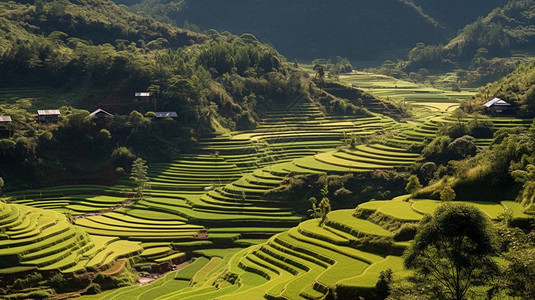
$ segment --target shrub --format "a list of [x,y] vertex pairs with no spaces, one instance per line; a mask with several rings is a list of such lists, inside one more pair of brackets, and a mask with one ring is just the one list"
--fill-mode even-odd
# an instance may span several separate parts
[[93,282],[87,288],[85,294],[89,294],[91,295],[98,294],[102,292],[102,288],[101,288],[100,284]]
[[106,129],[101,129],[98,134],[97,137],[98,140],[105,142],[109,141],[111,138],[111,133]]
[[394,236],[394,240],[397,241],[408,241],[413,240],[415,236],[418,228],[418,224],[410,223],[405,223],[397,230]]
[[133,154],[132,150],[123,146],[122,146],[115,148],[111,155],[112,158],[118,166],[123,167],[123,169],[129,168],[132,164],[134,160],[137,157]]
[[47,290],[39,290],[33,291],[31,292],[27,295],[29,299],[46,299],[50,298],[53,294],[51,290],[45,289]]

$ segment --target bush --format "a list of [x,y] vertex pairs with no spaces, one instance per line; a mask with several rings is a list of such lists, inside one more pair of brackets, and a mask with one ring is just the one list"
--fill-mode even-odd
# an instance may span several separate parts
[[416,234],[418,228],[418,224],[409,223],[405,223],[397,230],[394,236],[394,240],[397,241],[409,241],[413,239]]
[[53,294],[54,293],[50,290],[46,289],[47,290],[39,290],[33,291],[31,292],[27,295],[29,299],[46,299],[50,298]]
[[93,282],[87,288],[85,294],[91,295],[98,294],[102,292],[102,288],[101,288],[100,284]]
[[111,155],[111,157],[115,162],[118,166],[123,167],[123,169],[125,169],[129,168],[132,164],[136,157],[132,151],[131,149],[122,146],[115,148]]
[[105,142],[109,141],[111,138],[111,133],[106,129],[101,129],[98,134],[97,137],[98,140]]

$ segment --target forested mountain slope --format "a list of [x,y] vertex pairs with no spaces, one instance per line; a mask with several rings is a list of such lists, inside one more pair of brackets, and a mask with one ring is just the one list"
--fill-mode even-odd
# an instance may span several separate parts
[[145,0],[116,0],[117,3],[132,5],[131,10],[148,13],[182,26],[186,20],[204,29],[214,28],[222,31],[227,30],[235,34],[246,32],[252,33],[262,41],[273,44],[280,52],[290,58],[311,59],[320,57],[341,56],[348,57],[352,60],[364,60],[380,57],[389,51],[409,48],[418,42],[429,44],[445,41],[466,24],[487,13],[498,5],[503,5],[506,1],[502,0],[484,1],[454,1],[450,2],[438,1],[418,1],[396,0],[368,1],[282,1],[278,0],[272,1],[259,0],[249,1],[237,0],[215,1],[211,0],[179,1]]
[[487,15],[492,9],[503,6],[508,0],[469,1],[461,0],[442,1],[440,0],[409,0],[422,9],[422,11],[431,16],[443,26],[447,28],[451,32],[455,32],[463,27],[467,24],[477,19],[478,17]]
[[531,0],[511,0],[505,5],[495,9],[485,17],[480,17],[474,22],[463,28],[459,35],[450,41],[445,47],[445,51],[454,55],[462,57],[471,57],[482,47],[486,48],[489,56],[502,55],[508,55],[511,50],[519,50],[533,48],[535,44],[534,40],[535,22],[534,14],[535,10],[535,1]]
[[[121,166],[127,169],[135,155],[150,160],[170,160],[198,141],[200,137],[229,130],[254,128],[261,115],[273,105],[305,99],[341,112],[365,111],[355,105],[329,95],[321,94],[307,74],[285,62],[285,58],[269,45],[258,42],[254,36],[245,34],[240,37],[229,34],[220,34],[213,30],[202,35],[134,14],[108,0],[73,0],[35,1],[35,6],[21,0],[17,2],[0,2],[0,115],[10,116],[13,122],[9,123],[10,132],[0,139],[0,176],[8,182],[9,187],[34,187],[76,177],[102,178],[101,173],[113,175],[114,167]],[[59,125],[44,125],[36,122],[37,109],[61,109]],[[101,108],[118,115],[113,122],[104,128],[89,116],[89,112]],[[177,121],[154,122],[154,111],[177,111]],[[134,94],[141,91],[153,92],[151,99],[136,99]]]

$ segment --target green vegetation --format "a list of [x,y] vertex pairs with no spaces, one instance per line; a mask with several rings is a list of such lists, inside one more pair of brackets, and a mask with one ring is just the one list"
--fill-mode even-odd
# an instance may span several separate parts
[[143,191],[145,188],[147,180],[148,182],[147,172],[147,168],[146,161],[140,158],[137,158],[132,165],[130,179],[134,184],[136,193],[136,197],[141,200],[143,200]]
[[432,217],[422,220],[417,233],[406,254],[405,265],[410,268],[416,268],[427,278],[431,278],[444,288],[443,292],[448,299],[464,299],[467,292],[477,279],[479,270],[486,269],[491,270],[496,267],[491,257],[495,250],[492,241],[492,235],[489,222],[483,213],[476,208],[468,205],[452,204],[454,205],[444,205],[437,209]]
[[[453,55],[443,46],[415,45],[406,61],[388,61],[365,72],[351,70],[354,62],[337,55],[316,60],[304,71],[249,33],[236,36],[228,32],[204,31],[188,20],[188,31],[133,14],[126,7],[101,0],[8,1],[0,4],[0,70],[9,75],[0,79],[0,115],[4,116],[0,124],[0,276],[2,298],[61,298],[83,296],[87,299],[224,299],[249,298],[288,299],[481,298],[532,297],[532,270],[535,173],[534,140],[535,124],[532,119],[482,114],[485,97],[508,97],[519,116],[530,116],[531,65],[524,65],[508,77],[475,91],[464,90],[462,84],[494,76],[516,64],[487,56],[501,49],[470,51],[471,43],[489,43],[500,49],[512,26],[486,25],[489,20],[482,19],[460,31],[466,39]],[[465,25],[438,18],[456,2],[391,0],[381,11],[381,17],[406,12],[403,22],[442,41],[442,33]],[[278,7],[300,7],[308,18],[320,7],[325,20],[339,7],[337,3],[307,5],[298,2]],[[180,0],[160,18],[189,13],[203,4]],[[531,1],[509,1],[504,10],[490,13],[496,18],[511,14]],[[136,10],[149,4],[154,11],[170,7],[156,1],[124,1]],[[504,1],[466,4],[484,14]],[[48,116],[48,123],[34,110],[59,108],[59,119]],[[359,20],[378,7],[369,3],[350,17]],[[325,27],[315,32],[316,54],[322,49],[321,38],[327,23],[314,22]],[[442,68],[463,67],[471,59],[469,70],[455,70],[443,75],[431,74]],[[363,31],[359,43],[376,30],[352,25],[356,32]],[[398,23],[399,19],[369,18],[368,22]],[[111,112],[94,115],[89,112],[99,107]],[[244,4],[218,13],[243,11]],[[347,4],[345,13],[363,5]],[[275,5],[252,1],[249,6]],[[340,25],[351,20],[336,16]],[[462,12],[451,19],[473,15]],[[480,263],[493,267],[489,273]],[[293,10],[294,22],[300,14]]]

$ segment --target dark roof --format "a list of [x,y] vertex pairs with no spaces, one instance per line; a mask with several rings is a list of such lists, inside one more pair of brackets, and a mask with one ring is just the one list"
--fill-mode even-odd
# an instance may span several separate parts
[[167,117],[176,118],[178,117],[177,112],[173,112],[175,111],[171,112],[155,112],[156,118],[163,118]]
[[99,108],[99,109],[96,110],[91,113],[90,112],[90,116],[94,116],[100,113],[102,113],[109,116],[112,116],[112,114],[104,110]]
[[57,109],[54,109],[50,110],[38,110],[38,115],[43,116],[56,115],[60,115],[60,111]]
[[11,122],[12,120],[10,116],[0,116],[0,122]]
[[495,105],[500,106],[510,106],[511,104],[499,98],[495,98],[491,100],[484,104],[484,106],[488,108]]
[[135,95],[137,97],[147,97],[152,96],[153,93],[151,92],[136,92]]

